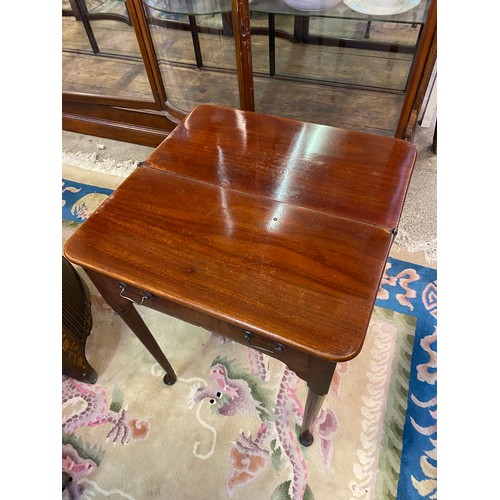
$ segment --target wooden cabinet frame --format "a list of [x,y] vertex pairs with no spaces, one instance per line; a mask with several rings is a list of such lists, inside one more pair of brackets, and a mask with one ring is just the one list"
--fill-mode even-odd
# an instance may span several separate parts
[[[138,41],[141,54],[152,92],[152,100],[140,100],[73,92],[62,92],[62,126],[64,130],[156,147],[161,142],[186,114],[169,103],[167,93],[164,87],[145,11],[141,0],[126,0],[126,6]],[[417,118],[428,86],[437,56],[437,0],[431,0],[426,20],[415,57],[396,131],[395,137],[411,140],[417,122]],[[233,34],[234,38],[241,109],[251,111],[255,109],[250,31],[249,5],[247,0],[231,0],[232,10],[232,24],[241,28]]]

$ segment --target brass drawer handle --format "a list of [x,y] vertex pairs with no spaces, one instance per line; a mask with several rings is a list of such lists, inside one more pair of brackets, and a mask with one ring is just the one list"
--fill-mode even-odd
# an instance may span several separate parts
[[126,291],[127,287],[128,286],[121,282],[118,282],[118,283],[120,290],[120,296],[125,299],[130,301],[140,306],[142,306],[145,300],[150,299],[154,296],[148,292],[143,292],[142,295],[141,301],[140,303],[135,300],[132,298],[125,295],[124,296],[125,289]]
[[274,348],[272,349],[261,346],[253,343],[255,336],[252,332],[245,330],[244,332],[244,336],[247,340],[249,346],[258,350],[266,353],[275,354],[279,352],[283,352],[285,350],[285,346],[283,344],[276,342],[274,344]]

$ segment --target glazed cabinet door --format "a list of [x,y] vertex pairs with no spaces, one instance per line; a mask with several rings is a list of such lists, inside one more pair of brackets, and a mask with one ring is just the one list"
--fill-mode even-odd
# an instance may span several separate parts
[[255,101],[255,110],[310,122],[372,132],[377,134],[393,136],[396,131],[422,35],[430,0],[254,0],[250,2]]
[[70,92],[93,95],[101,97],[119,98],[154,103],[154,93],[151,86],[141,50],[132,21],[129,5],[125,0],[63,0],[62,35],[62,71],[63,79],[62,86],[63,92]]

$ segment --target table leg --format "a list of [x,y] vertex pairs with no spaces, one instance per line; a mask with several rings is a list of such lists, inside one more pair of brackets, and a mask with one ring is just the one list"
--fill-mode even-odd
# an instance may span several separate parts
[[308,391],[304,413],[303,421],[301,431],[299,438],[300,443],[304,446],[310,446],[314,439],[311,430],[312,425],[318,414],[325,398],[328,393],[335,368],[337,363],[322,360],[318,358],[311,357],[309,365],[308,386]]
[[301,432],[299,439],[300,443],[304,446],[310,446],[313,442],[314,438],[310,429],[321,408],[323,402],[327,395],[319,395],[315,394],[309,389],[308,391],[305,408]]
[[105,285],[106,278],[100,274],[90,270],[84,269],[104,299],[110,306],[122,319],[142,343],[154,358],[166,372],[163,380],[168,385],[173,385],[177,378],[176,374],[151,332],[134,306],[132,302],[109,290]]

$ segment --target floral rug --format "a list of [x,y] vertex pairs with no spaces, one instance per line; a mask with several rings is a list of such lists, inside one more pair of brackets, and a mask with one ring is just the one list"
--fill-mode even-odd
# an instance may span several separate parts
[[[163,384],[163,372],[139,341],[102,299],[81,269],[77,269],[90,287],[94,325],[86,347],[87,358],[98,374],[97,384],[89,385],[64,376],[62,382],[62,468],[73,478],[62,497],[70,499],[248,499],[291,500],[400,499],[437,498],[437,362],[437,291],[436,270],[389,258],[363,350],[354,360],[338,364],[328,396],[314,425],[315,443],[306,449],[297,440],[306,394],[306,384],[277,360],[201,329],[144,307],[138,309],[177,371],[178,380],[172,387]],[[72,178],[63,178],[63,240],[113,191],[111,184],[78,182]]]

